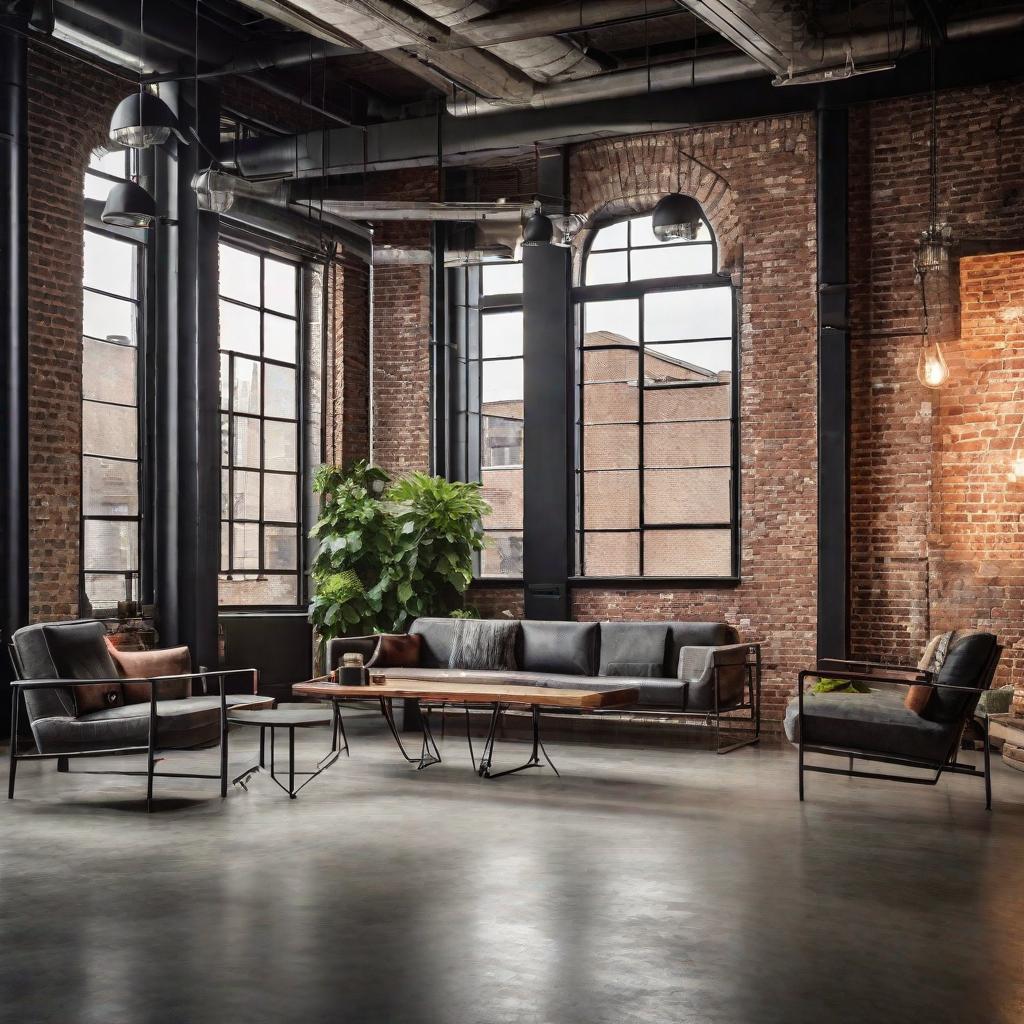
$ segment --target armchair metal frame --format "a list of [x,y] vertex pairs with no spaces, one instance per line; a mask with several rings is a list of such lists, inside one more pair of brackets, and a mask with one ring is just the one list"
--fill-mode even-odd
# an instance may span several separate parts
[[[983,725],[983,770],[959,762],[957,755],[966,725],[972,718],[982,693],[989,689],[1002,653],[1002,646],[996,645],[986,664],[982,678],[983,686],[971,687],[937,682],[933,672],[883,663],[829,659],[819,660],[817,669],[800,671],[798,689],[798,762],[799,800],[804,801],[804,772],[811,772],[867,779],[935,786],[944,773],[968,775],[984,779],[986,810],[991,810],[990,744],[987,716]],[[946,754],[939,760],[897,756],[861,749],[805,743],[804,711],[805,681],[824,677],[841,679],[855,682],[906,685],[920,684],[971,694]],[[855,770],[853,766],[855,760],[880,763],[918,769],[935,773],[930,777],[913,776]],[[848,758],[849,767],[844,769],[805,764],[805,755],[809,753]],[[847,670],[841,666],[855,666]]]
[[[17,766],[21,761],[58,760],[58,771],[68,772],[68,758],[147,754],[146,770],[78,770],[83,774],[99,774],[133,776],[145,776],[147,780],[146,809],[152,811],[154,778],[220,779],[222,798],[226,797],[228,789],[228,726],[225,677],[240,674],[251,674],[254,694],[258,692],[258,670],[254,668],[214,670],[141,678],[69,679],[22,679],[19,660],[12,644],[9,650],[17,678],[11,682],[11,738],[9,756],[8,800],[14,797]],[[18,753],[18,734],[23,696],[27,690],[69,688],[82,685],[138,683],[149,684],[149,723],[147,744],[121,747],[47,753]],[[217,678],[220,703],[220,763],[218,774],[156,771],[159,742],[157,704],[157,684],[162,682],[201,679],[205,690],[208,678]]]

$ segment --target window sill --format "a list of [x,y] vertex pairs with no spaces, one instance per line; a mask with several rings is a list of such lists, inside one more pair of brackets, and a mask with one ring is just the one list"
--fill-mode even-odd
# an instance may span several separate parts
[[580,589],[595,588],[650,589],[701,590],[708,589],[726,589],[740,586],[742,577],[648,577],[590,576],[584,577],[576,576],[569,579],[569,587]]
[[521,577],[475,577],[470,586],[484,588],[510,588],[521,587],[525,584]]

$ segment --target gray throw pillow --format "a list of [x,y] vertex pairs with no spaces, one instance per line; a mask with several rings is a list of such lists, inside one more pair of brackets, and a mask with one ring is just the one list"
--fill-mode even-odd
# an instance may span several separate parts
[[503,671],[514,671],[517,667],[515,649],[519,626],[517,621],[460,619],[455,621],[448,667],[455,669],[473,669]]

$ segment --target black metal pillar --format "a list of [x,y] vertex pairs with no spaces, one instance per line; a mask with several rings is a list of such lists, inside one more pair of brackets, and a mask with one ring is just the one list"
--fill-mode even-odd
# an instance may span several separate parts
[[820,95],[817,117],[817,231],[818,287],[818,563],[817,653],[819,658],[846,658],[848,651],[849,617],[849,421],[850,415],[848,301],[848,113],[845,107],[828,106],[825,90]]
[[162,645],[188,644],[196,664],[217,664],[217,578],[220,543],[220,451],[217,288],[219,217],[198,210],[191,184],[193,175],[210,160],[188,131],[192,127],[209,149],[214,150],[219,132],[219,94],[215,86],[182,81],[162,92],[192,144],[164,152],[158,161],[156,180],[158,208],[175,223],[158,226],[156,239],[159,304],[156,344],[156,465],[155,469],[156,601]]
[[[0,27],[0,348],[0,448],[3,454],[0,469],[0,620],[0,640],[5,645],[12,631],[27,623],[29,614],[28,513],[29,484],[28,465],[27,176],[27,49],[24,37]],[[8,732],[8,684],[11,671],[5,649],[0,654],[0,726]]]
[[[527,618],[557,620],[571,617],[568,581],[573,569],[573,512],[574,508],[573,451],[573,365],[571,279],[571,249],[556,245],[525,246],[524,251],[524,472],[524,566],[525,612]],[[538,185],[547,213],[557,212],[567,193],[567,161],[562,150],[542,155]]]

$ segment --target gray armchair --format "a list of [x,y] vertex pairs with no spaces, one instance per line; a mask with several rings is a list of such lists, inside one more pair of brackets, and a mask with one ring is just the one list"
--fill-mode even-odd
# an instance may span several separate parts
[[[800,672],[798,695],[788,706],[784,721],[786,735],[799,751],[799,797],[804,800],[804,772],[815,772],[861,778],[935,785],[944,773],[971,775],[984,779],[986,808],[991,808],[990,760],[987,721],[984,728],[983,770],[958,762],[957,754],[965,726],[972,717],[981,694],[991,686],[1003,649],[993,634],[981,632],[955,633],[937,671],[866,662],[821,660],[816,669]],[[830,678],[863,683],[871,689],[867,693],[805,693],[806,681]],[[854,770],[854,761],[868,761],[926,770],[927,777]],[[848,769],[805,763],[807,753],[848,758]],[[908,706],[904,700],[906,686],[931,687],[919,711]]]
[[[16,631],[11,638],[11,657],[17,678],[12,684],[9,798],[14,796],[17,764],[24,760],[57,760],[58,771],[69,771],[69,758],[146,753],[146,771],[89,772],[93,774],[141,775],[147,777],[147,808],[151,810],[154,777],[221,779],[221,797],[227,795],[228,707],[272,705],[274,701],[257,695],[258,675],[255,669],[204,671],[142,679],[121,678],[105,643],[106,628],[96,619],[32,625]],[[193,749],[220,744],[220,765],[218,774],[157,772],[157,752],[166,749]],[[23,706],[36,748],[35,752],[20,752],[17,738]],[[251,678],[251,693],[226,694],[225,678],[239,673]],[[193,680],[200,680],[204,693],[193,694]],[[216,693],[206,693],[207,680],[215,680]]]

